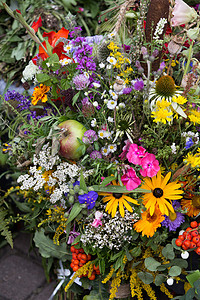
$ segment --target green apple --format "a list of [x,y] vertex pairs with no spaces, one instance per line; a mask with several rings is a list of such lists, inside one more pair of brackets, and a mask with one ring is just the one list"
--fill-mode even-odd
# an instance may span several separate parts
[[78,140],[78,137],[81,141],[84,134],[87,129],[79,122],[75,120],[67,120],[58,125],[58,127],[66,129],[65,130],[63,134],[65,136],[61,138],[60,143],[60,149],[59,151],[60,155],[68,159],[77,160],[81,157],[82,153],[78,148],[79,148],[81,144]]

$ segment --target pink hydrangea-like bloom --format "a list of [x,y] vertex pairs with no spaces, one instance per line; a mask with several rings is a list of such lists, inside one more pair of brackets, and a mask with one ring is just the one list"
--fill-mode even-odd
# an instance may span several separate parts
[[135,170],[133,168],[129,168],[127,171],[127,173],[122,176],[121,179],[122,183],[126,186],[126,189],[130,191],[130,190],[134,190],[135,189],[141,184],[141,180],[140,179],[136,174]]
[[172,14],[173,14],[173,18],[171,20],[172,26],[177,26],[189,23],[191,21],[197,18],[197,13],[194,8],[192,8],[185,3],[184,1],[180,0],[175,0],[175,5]]
[[141,146],[139,146],[136,144],[131,144],[128,151],[127,156],[128,161],[136,165],[141,165],[141,161],[146,154],[146,149]]
[[151,177],[155,176],[160,169],[158,159],[157,161],[154,154],[152,154],[148,153],[141,161],[142,170],[141,168],[140,170],[140,174],[145,177],[147,177],[145,176]]
[[95,218],[92,224],[91,225],[96,228],[100,225],[101,227],[102,225],[101,217],[102,218],[103,217],[103,213],[102,213],[98,211],[96,211],[95,216]]

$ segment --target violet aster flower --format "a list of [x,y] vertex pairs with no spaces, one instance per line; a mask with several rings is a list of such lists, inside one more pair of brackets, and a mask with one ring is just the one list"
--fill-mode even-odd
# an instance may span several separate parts
[[133,81],[133,88],[137,91],[141,91],[144,87],[144,83],[142,79],[141,80],[137,79],[139,80]]
[[82,90],[86,88],[90,84],[90,80],[83,74],[82,74],[75,76],[73,79],[73,83],[75,84],[75,88],[78,90]]
[[96,159],[101,159],[102,157],[102,155],[99,151],[95,150],[91,152],[90,157],[91,158],[95,160]]
[[177,228],[180,227],[181,224],[185,222],[185,218],[183,214],[177,211],[176,210],[181,207],[180,203],[178,201],[174,200],[173,202],[172,200],[172,205],[174,209],[175,213],[172,213],[170,212],[169,216],[165,216],[165,220],[161,223],[161,225],[166,227],[170,230],[168,231],[176,231]]
[[133,88],[131,87],[127,87],[123,89],[123,94],[130,94],[132,92]]
[[93,144],[93,142],[98,140],[98,137],[95,131],[93,130],[87,130],[84,134],[83,139],[82,137],[82,141],[86,144]]
[[86,204],[88,209],[92,209],[95,205],[96,201],[98,197],[98,193],[93,191],[89,191],[87,194],[79,195],[78,198],[80,204]]

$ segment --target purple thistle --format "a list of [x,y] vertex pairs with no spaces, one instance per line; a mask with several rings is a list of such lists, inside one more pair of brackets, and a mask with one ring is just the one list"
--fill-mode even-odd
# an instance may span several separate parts
[[144,83],[142,79],[140,80],[137,79],[136,81],[132,81],[133,87],[136,91],[141,91],[144,87]]
[[83,139],[82,137],[82,141],[86,144],[93,144],[93,142],[98,140],[98,137],[95,131],[93,130],[87,130],[84,134]]
[[102,159],[102,155],[99,151],[95,150],[91,152],[90,157],[91,158],[95,160],[96,159]]
[[127,87],[123,89],[123,94],[127,94],[126,95],[131,93],[133,89],[132,87]]
[[90,84],[90,80],[83,74],[80,74],[76,76],[73,79],[73,83],[75,84],[75,88],[78,90],[82,90],[86,88]]

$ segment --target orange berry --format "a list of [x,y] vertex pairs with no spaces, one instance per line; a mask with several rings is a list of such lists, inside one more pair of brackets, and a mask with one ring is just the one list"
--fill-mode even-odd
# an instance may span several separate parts
[[193,243],[197,244],[200,240],[200,238],[198,236],[194,236],[192,240]]
[[187,247],[186,247],[183,243],[182,246],[183,250],[187,250],[189,248]]
[[195,230],[191,232],[191,234],[193,237],[198,236],[198,232],[199,231]]
[[75,248],[74,246],[71,246],[71,252],[74,253],[76,249]]
[[95,274],[94,273],[87,279],[92,280],[96,279],[95,278]]
[[89,254],[88,253],[87,258],[88,261],[91,260],[91,255]]
[[196,248],[196,243],[192,242],[190,242],[190,247],[191,249]]
[[186,230],[186,232],[191,231],[193,229],[190,227],[189,226]]
[[77,256],[77,259],[81,260],[82,254],[80,252]]
[[183,239],[185,239],[183,235],[179,235],[178,238],[179,239],[183,241],[185,240]]
[[185,245],[188,249],[190,246],[191,242],[189,240],[185,240],[184,242],[183,240],[183,245]]
[[192,221],[190,224],[191,227],[194,228],[198,226],[198,223],[196,221]]
[[93,269],[96,271],[99,270],[99,265],[95,266],[96,265],[93,265]]
[[79,266],[78,265],[74,265],[73,270],[75,273],[79,268]]
[[77,259],[77,254],[76,253],[72,253],[72,257],[73,259]]
[[84,264],[80,262],[79,261],[79,265],[81,268]]
[[83,260],[87,260],[87,256],[84,252],[81,256],[82,261]]
[[74,265],[78,265],[79,264],[79,260],[75,259],[77,260],[74,260]]
[[80,248],[79,251],[80,253],[84,253],[84,252],[83,248]]
[[199,256],[200,254],[200,247],[198,247],[195,251]]
[[71,262],[70,266],[73,270],[74,264],[75,263],[72,263]]
[[75,253],[78,254],[79,253],[79,249],[75,249]]
[[175,242],[176,246],[180,247],[182,245],[183,241],[179,239],[175,239],[177,240]]
[[81,258],[80,263],[84,264],[88,261],[82,259]]

